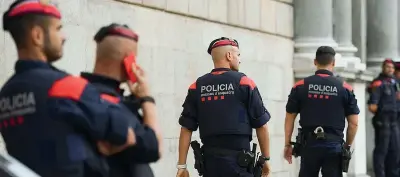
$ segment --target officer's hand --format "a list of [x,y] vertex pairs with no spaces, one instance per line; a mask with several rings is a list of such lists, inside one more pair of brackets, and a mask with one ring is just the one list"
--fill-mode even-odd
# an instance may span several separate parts
[[132,70],[135,75],[137,79],[137,83],[133,83],[129,81],[128,80],[128,85],[130,89],[130,90],[135,96],[140,98],[145,96],[149,96],[150,92],[149,94],[150,91],[147,78],[145,73],[143,69],[137,65],[133,65],[132,68]]
[[400,92],[396,92],[397,100],[400,100]]
[[270,175],[271,171],[270,163],[267,161],[266,161],[263,167],[262,172],[262,177],[268,177]]
[[97,147],[99,151],[99,152],[106,156],[109,156],[117,153],[122,151],[123,150],[127,148],[124,146],[114,146],[109,143],[109,142],[104,141],[100,141],[97,143]]
[[284,151],[284,158],[289,162],[287,163],[292,164],[292,155],[293,147],[291,146],[285,146]]
[[127,142],[123,145],[117,146],[113,145],[106,141],[98,141],[97,143],[97,147],[100,153],[101,153],[106,156],[109,156],[117,153],[122,151],[127,148],[136,144],[136,140],[135,135],[132,128],[130,128],[128,129]]
[[176,177],[189,177],[189,173],[187,169],[178,169]]

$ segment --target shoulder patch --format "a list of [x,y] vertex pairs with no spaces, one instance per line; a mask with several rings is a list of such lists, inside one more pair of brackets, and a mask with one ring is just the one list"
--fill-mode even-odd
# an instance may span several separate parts
[[85,88],[88,83],[88,81],[80,77],[77,77],[69,75],[61,79],[54,82],[52,86],[49,90],[48,95],[51,97],[55,97],[62,98],[71,99],[76,101],[79,100]]
[[295,88],[299,86],[304,85],[304,79],[303,79],[299,81],[294,84],[293,88]]
[[195,90],[196,88],[196,82],[192,83],[189,87],[189,90]]
[[382,81],[380,80],[376,80],[372,82],[370,86],[371,88],[375,87],[378,87],[382,85]]
[[243,86],[248,86],[252,89],[254,89],[256,86],[255,82],[253,80],[246,76],[242,76],[240,80],[240,85]]
[[351,91],[353,91],[353,89],[351,85],[346,82],[343,82],[343,87],[348,90]]
[[121,100],[117,97],[111,95],[105,94],[101,94],[101,98],[111,103],[118,104],[120,101]]

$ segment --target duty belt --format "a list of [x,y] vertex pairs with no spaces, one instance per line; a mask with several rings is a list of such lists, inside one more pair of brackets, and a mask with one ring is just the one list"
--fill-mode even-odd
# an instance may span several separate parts
[[320,126],[313,131],[314,132],[307,133],[305,139],[307,140],[305,141],[310,141],[323,140],[330,141],[343,142],[343,138],[337,135],[330,133],[325,133],[323,128]]
[[203,149],[205,154],[210,154],[226,156],[234,156],[241,152],[242,151],[236,150],[227,149],[212,147],[204,147],[204,149]]

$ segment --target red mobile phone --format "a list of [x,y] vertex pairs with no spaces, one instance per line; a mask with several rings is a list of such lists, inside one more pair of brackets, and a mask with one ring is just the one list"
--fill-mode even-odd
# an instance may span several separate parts
[[132,53],[123,59],[125,60],[123,61],[125,69],[126,72],[129,80],[133,83],[134,83],[138,80],[137,79],[135,75],[132,70],[132,67],[137,67],[136,64],[136,55],[135,57],[134,53]]

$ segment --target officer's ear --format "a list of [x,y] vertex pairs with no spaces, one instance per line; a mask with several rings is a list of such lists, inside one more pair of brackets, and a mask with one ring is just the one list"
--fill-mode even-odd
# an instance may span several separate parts
[[232,61],[233,59],[233,52],[231,51],[227,51],[226,54],[225,54],[228,61]]
[[314,65],[317,66],[317,62],[315,58],[314,61]]
[[333,59],[332,63],[332,67],[335,67],[335,59]]
[[31,29],[30,33],[33,44],[37,46],[43,46],[44,42],[44,34],[45,36],[44,32],[45,32],[43,28],[37,25],[34,25]]

